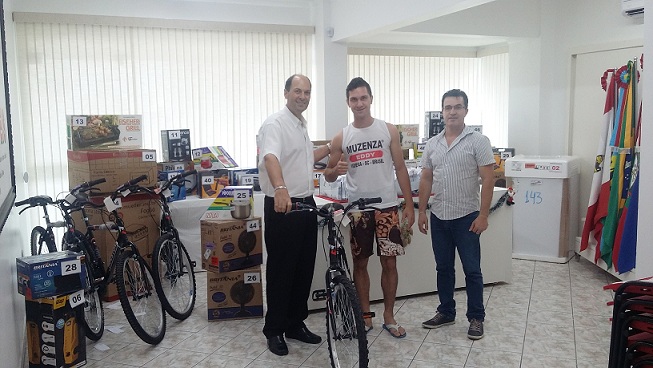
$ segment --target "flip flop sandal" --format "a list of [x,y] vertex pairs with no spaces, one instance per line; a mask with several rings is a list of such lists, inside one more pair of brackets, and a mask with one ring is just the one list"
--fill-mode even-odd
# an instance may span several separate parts
[[[375,318],[375,312],[363,312],[362,314],[364,321],[365,319],[369,319],[371,320],[374,316]],[[369,324],[371,325],[367,326],[369,325],[365,325],[365,331],[366,333],[372,330],[373,329],[373,325]]]
[[383,324],[382,327],[384,330],[388,331],[388,332],[392,337],[397,338],[402,338],[406,337],[406,332],[400,335],[396,335],[390,330],[394,330],[393,329],[398,333],[399,333],[399,328],[401,328],[402,327],[398,324]]

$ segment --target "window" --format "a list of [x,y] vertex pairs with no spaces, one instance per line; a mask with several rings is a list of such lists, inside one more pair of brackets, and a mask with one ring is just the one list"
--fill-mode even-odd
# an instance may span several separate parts
[[[140,114],[143,118],[143,147],[156,149],[161,154],[160,130],[187,128],[191,131],[192,147],[222,145],[242,167],[254,167],[256,155],[256,135],[263,120],[284,105],[283,86],[286,78],[296,72],[312,76],[313,27],[292,27],[274,26],[269,31],[253,25],[253,30],[224,30],[224,25],[209,26],[179,21],[144,27],[135,19],[47,15],[33,16],[20,12],[16,18],[17,58],[19,69],[19,86],[26,148],[27,166],[30,177],[29,193],[54,195],[68,189],[65,115],[122,114]],[[311,120],[309,108],[305,115]]]
[[372,108],[374,116],[395,124],[420,124],[420,135],[424,136],[424,115],[426,111],[441,111],[441,96],[448,90],[456,88],[465,91],[469,99],[469,112],[465,120],[467,125],[483,125],[483,132],[495,147],[507,147],[508,107],[508,53],[477,57],[453,57],[368,54],[361,48],[348,56],[348,71],[350,79],[359,76],[370,83],[374,97]]

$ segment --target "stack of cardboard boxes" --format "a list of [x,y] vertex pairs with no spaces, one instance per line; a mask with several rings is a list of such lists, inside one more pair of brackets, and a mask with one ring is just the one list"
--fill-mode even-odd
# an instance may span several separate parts
[[[261,265],[263,260],[262,249],[262,222],[260,217],[250,217],[243,219],[230,218],[230,210],[219,204],[210,206],[201,222],[201,267],[207,271],[207,304],[208,320],[219,320],[258,317],[263,316],[263,293],[261,275]],[[243,195],[247,193],[251,196],[251,187],[226,187],[221,193],[232,193],[231,201],[236,196]],[[216,201],[226,201],[225,196],[216,198]]]
[[43,367],[48,366],[70,368],[86,365],[86,341],[84,329],[84,297],[83,288],[86,281],[86,272],[82,255],[69,251],[16,258],[17,280],[19,293],[25,296],[26,312],[26,331],[29,367]]
[[[67,117],[68,135],[68,165],[69,187],[72,188],[84,182],[103,178],[107,181],[95,187],[99,190],[92,193],[91,201],[99,204],[118,187],[128,181],[142,175],[146,175],[148,179],[138,184],[151,187],[157,183],[157,166],[155,149],[142,149],[141,116],[121,116],[115,115],[81,116],[77,115]],[[160,208],[157,202],[158,198],[140,194],[122,198],[122,207],[118,210],[126,225],[129,239],[136,244],[141,254],[149,263],[154,245],[159,235],[158,225],[160,217]],[[108,263],[115,245],[115,234],[107,231],[95,231],[97,244],[104,261]],[[110,219],[100,209],[87,209],[91,224],[101,224]],[[106,294],[106,300],[117,300],[117,291],[114,285],[110,285]],[[76,223],[83,224],[80,218]]]

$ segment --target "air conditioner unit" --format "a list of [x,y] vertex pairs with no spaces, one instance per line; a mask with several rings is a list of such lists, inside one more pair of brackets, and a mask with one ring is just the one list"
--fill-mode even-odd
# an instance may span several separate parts
[[644,0],[621,0],[622,15],[630,17],[643,17],[644,13]]

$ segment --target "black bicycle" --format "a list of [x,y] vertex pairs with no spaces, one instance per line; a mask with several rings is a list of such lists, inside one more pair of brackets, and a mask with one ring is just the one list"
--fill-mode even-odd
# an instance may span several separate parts
[[[319,209],[309,204],[301,203],[295,203],[296,210],[308,210],[315,211],[318,216],[322,217],[328,232],[327,240],[329,247],[328,255],[329,265],[325,275],[326,290],[314,290],[312,297],[314,301],[326,300],[326,322],[328,347],[331,365],[334,368],[351,367],[368,368],[368,357],[367,336],[362,311],[356,290],[351,280],[351,276],[343,243],[343,237],[339,225],[350,210],[356,207],[361,210],[368,209],[370,204],[381,203],[382,198],[362,198],[351,203],[347,207],[334,203],[326,204]],[[340,223],[336,222],[336,216],[342,216]]]
[[158,201],[162,211],[160,222],[160,234],[155,244],[152,255],[152,269],[157,290],[164,308],[174,319],[183,320],[189,317],[193,310],[196,298],[196,285],[194,269],[194,264],[180,239],[179,234],[173,223],[167,199],[170,195],[170,187],[175,186],[185,186],[186,177],[196,174],[195,170],[185,172],[174,175],[164,182],[156,190],[136,185],[131,188],[132,192],[142,192],[160,196]]
[[[103,178],[93,181],[83,183],[73,188],[67,196],[58,203],[62,212],[67,229],[62,240],[62,249],[74,251],[83,254],[86,270],[86,284],[84,292],[84,324],[86,337],[97,342],[102,337],[104,330],[104,312],[101,297],[104,291],[103,283],[104,277],[104,264],[99,252],[94,235],[92,230],[107,229],[107,225],[90,225],[85,206],[91,206],[98,209],[104,206],[94,204],[88,200],[87,192],[98,190],[94,186],[107,181]],[[77,230],[73,216],[75,212],[80,212],[86,229],[85,233]]]
[[104,201],[104,206],[109,213],[109,220],[100,225],[87,225],[88,231],[105,229],[117,231],[117,237],[113,251],[106,270],[98,268],[94,269],[93,282],[95,290],[104,290],[109,283],[115,282],[121,306],[130,325],[136,334],[145,342],[151,344],[158,344],[164,338],[166,330],[166,317],[150,268],[134,243],[129,240],[124,223],[118,211],[121,206],[121,196],[127,196],[138,182],[145,180],[147,176],[143,175],[120,186],[108,197]]
[[57,252],[57,248],[53,228],[62,228],[66,227],[65,221],[57,221],[51,222],[47,207],[52,206],[58,207],[58,201],[54,201],[50,196],[44,195],[37,195],[15,203],[14,207],[28,206],[20,210],[19,214],[21,214],[29,208],[38,207],[42,207],[44,214],[43,218],[45,219],[46,227],[44,228],[39,225],[35,226],[31,231],[30,240],[31,255],[36,255]]

